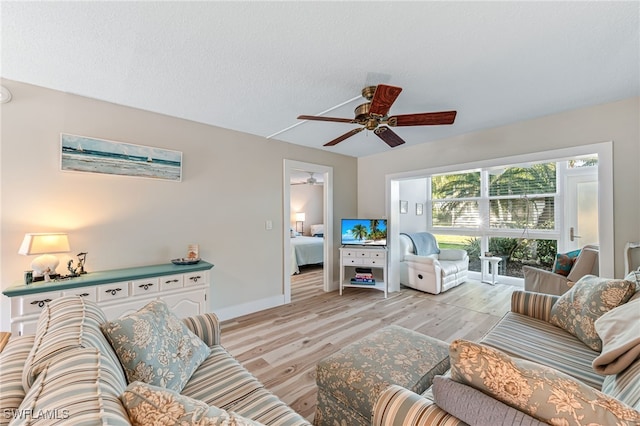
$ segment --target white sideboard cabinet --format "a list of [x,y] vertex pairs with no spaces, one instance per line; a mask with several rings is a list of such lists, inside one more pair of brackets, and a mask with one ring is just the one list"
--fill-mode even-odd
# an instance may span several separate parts
[[73,278],[47,282],[38,282],[27,285],[18,284],[4,290],[3,294],[11,299],[11,330],[14,335],[34,334],[41,310],[50,300],[67,295],[78,295],[95,302],[101,307],[108,319],[113,319],[136,311],[152,300],[160,299],[166,302],[170,309],[180,317],[186,317],[206,313],[211,268],[215,265],[201,260],[198,264],[186,265],[167,264],[94,272]]
[[[347,287],[368,288],[379,290],[384,292],[385,299],[388,293],[387,263],[387,251],[386,247],[360,247],[362,246],[350,247],[340,247],[340,296],[343,292],[343,289]],[[375,283],[362,283],[354,281],[358,270],[370,269]]]

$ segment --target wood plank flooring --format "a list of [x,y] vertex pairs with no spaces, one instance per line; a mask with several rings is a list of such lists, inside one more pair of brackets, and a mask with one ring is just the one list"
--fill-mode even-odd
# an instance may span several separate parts
[[322,291],[322,270],[311,268],[292,278],[292,303],[223,322],[221,337],[223,346],[269,389],[298,412],[309,420],[313,419],[316,401],[315,368],[318,361],[347,345],[387,325],[396,324],[448,342],[461,338],[477,341],[509,310],[511,293],[518,287],[501,284],[493,286],[475,281],[470,281],[439,295],[433,295],[406,288],[391,294],[385,300],[382,292],[368,289],[348,288],[341,297],[338,292],[326,293]]

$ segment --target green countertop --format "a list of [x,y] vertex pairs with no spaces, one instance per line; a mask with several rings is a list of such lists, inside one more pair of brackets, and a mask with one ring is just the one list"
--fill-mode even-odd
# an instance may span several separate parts
[[10,297],[53,291],[58,291],[80,287],[93,286],[110,283],[135,280],[160,276],[187,273],[211,269],[214,265],[205,261],[200,261],[199,263],[191,265],[176,265],[172,263],[165,264],[109,270],[105,271],[90,272],[81,276],[72,278],[61,279],[48,282],[41,281],[26,285],[22,283],[9,287],[1,293]]

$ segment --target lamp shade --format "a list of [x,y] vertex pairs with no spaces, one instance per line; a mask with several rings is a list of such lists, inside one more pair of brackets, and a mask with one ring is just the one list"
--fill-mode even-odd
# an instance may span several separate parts
[[296,221],[303,222],[305,221],[305,213],[303,212],[299,212],[295,214],[295,217]]
[[18,252],[19,254],[26,255],[49,254],[70,252],[70,247],[67,234],[65,233],[26,233]]

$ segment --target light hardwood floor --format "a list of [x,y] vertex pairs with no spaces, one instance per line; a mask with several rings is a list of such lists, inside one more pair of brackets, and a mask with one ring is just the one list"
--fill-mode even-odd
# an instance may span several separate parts
[[475,281],[470,281],[439,295],[433,295],[406,288],[392,294],[386,299],[381,291],[351,288],[345,290],[342,296],[337,292],[326,293],[322,291],[322,274],[319,268],[306,271],[292,278],[292,303],[223,322],[221,337],[223,346],[268,388],[311,422],[314,413],[316,401],[315,368],[318,361],[347,345],[387,325],[396,324],[448,342],[458,338],[478,340],[509,310],[511,294],[516,287],[500,284],[493,286]]

